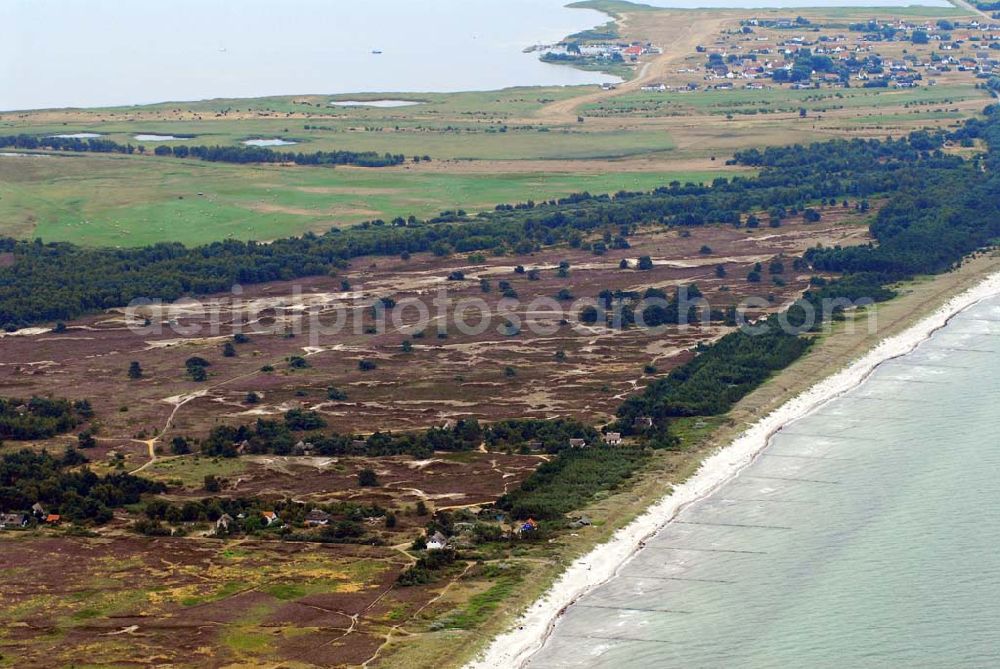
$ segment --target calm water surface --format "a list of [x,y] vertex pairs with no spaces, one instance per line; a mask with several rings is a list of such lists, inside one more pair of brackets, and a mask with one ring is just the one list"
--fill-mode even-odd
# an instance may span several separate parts
[[911,354],[884,364],[861,386],[779,432],[763,456],[714,495],[690,507],[658,535],[614,579],[570,608],[531,668],[611,668],[932,667],[964,668],[1000,666],[1000,415],[1000,300],[998,296],[965,311]]
[[[187,0],[128,2],[118,0],[3,0],[0,4],[0,24],[7,28],[0,44],[0,110],[72,106],[104,106],[225,97],[373,92],[441,92],[496,89],[521,85],[571,85],[617,81],[615,77],[539,61],[536,54],[522,52],[526,46],[554,42],[570,34],[605,23],[609,17],[597,11],[564,7],[568,0],[250,0]],[[756,7],[949,5],[946,0],[644,0],[646,4],[664,7]]]
[[554,42],[567,35],[608,21],[600,11],[564,8],[565,0],[328,0],[175,0],[171,2],[123,2],[116,0],[3,0],[0,4],[0,24],[8,27],[0,44],[0,110],[64,106],[94,106],[227,97],[243,97],[305,93],[328,94],[373,91],[432,91],[489,90],[518,85],[567,85],[617,80],[611,76],[540,62],[535,54],[523,53],[524,48],[540,42]]

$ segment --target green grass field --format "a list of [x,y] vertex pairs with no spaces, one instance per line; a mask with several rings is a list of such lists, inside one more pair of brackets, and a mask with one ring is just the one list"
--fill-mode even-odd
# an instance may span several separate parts
[[233,165],[146,156],[73,155],[46,157],[0,157],[0,234],[51,241],[70,241],[87,245],[136,246],[162,241],[178,241],[193,245],[226,238],[266,240],[381,218],[385,220],[411,214],[423,217],[459,207],[472,211],[501,203],[552,198],[586,190],[594,193],[649,189],[675,180],[699,182],[712,180],[719,173],[699,172],[614,172],[602,174],[546,173],[477,173]]
[[[667,132],[653,130],[625,131],[590,131],[581,127],[560,127],[549,129],[538,127],[507,128],[502,125],[484,123],[479,125],[450,123],[430,126],[415,121],[363,126],[350,122],[341,123],[325,122],[322,129],[304,129],[317,121],[236,120],[211,122],[183,121],[137,124],[129,130],[127,124],[115,123],[72,126],[70,132],[100,132],[108,138],[123,144],[144,145],[150,152],[159,142],[140,142],[133,138],[138,133],[196,135],[190,140],[168,142],[172,144],[207,145],[238,145],[244,140],[254,138],[280,138],[298,143],[277,150],[309,152],[343,150],[428,156],[435,160],[452,159],[585,159],[616,158],[668,151],[675,145]],[[41,126],[31,129],[44,134],[68,131],[50,126]]]
[[739,114],[767,112],[792,111],[803,108],[813,112],[821,112],[839,109],[878,109],[892,106],[948,104],[973,99],[988,99],[988,93],[966,85],[942,85],[903,89],[868,89],[864,88],[803,90],[783,89],[711,91],[699,91],[688,93],[633,93],[616,96],[598,104],[586,105],[584,114],[607,115],[666,116],[696,114]]
[[[95,132],[122,144],[144,145],[150,152],[157,144],[235,145],[252,138],[279,138],[297,143],[280,149],[306,152],[344,150],[429,156],[433,159],[600,159],[644,155],[671,150],[675,145],[668,133],[653,129],[590,129],[584,124],[547,126],[513,119],[529,118],[546,103],[578,95],[592,87],[569,87],[565,88],[515,89],[484,93],[330,96],[209,101],[75,112],[71,122],[8,115],[0,118],[0,134],[30,133],[43,135]],[[388,97],[420,101],[419,105],[399,108],[329,107],[333,99],[375,99]],[[192,137],[181,141],[160,142],[134,139],[139,133]]]

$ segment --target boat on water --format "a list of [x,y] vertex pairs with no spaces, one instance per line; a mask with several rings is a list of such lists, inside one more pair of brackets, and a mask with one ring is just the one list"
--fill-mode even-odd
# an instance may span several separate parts
[[380,55],[383,53],[382,50],[378,49],[374,49],[370,52],[375,55]]

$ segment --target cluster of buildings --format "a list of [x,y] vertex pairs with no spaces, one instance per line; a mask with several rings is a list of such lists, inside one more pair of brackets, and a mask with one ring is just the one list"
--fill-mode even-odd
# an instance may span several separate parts
[[61,516],[57,514],[48,513],[40,503],[35,503],[29,512],[22,512],[4,513],[0,514],[0,531],[7,531],[12,530],[25,529],[33,525],[59,525],[62,520]]
[[642,55],[662,53],[661,49],[649,43],[588,42],[584,43],[572,42],[561,42],[554,45],[534,47],[542,53],[541,58],[545,60],[574,61],[574,60],[594,62],[608,61],[613,62],[637,62]]
[[[644,92],[691,91],[696,90],[761,89],[775,85],[786,85],[792,88],[809,89],[824,86],[846,86],[909,88],[924,84],[934,85],[933,75],[951,71],[971,72],[982,78],[1000,75],[1000,24],[960,23],[925,24],[897,21],[890,24],[871,23],[851,27],[856,34],[791,35],[771,44],[771,37],[746,35],[752,45],[721,42],[714,46],[699,45],[695,50],[708,58],[702,68],[680,68],[677,73],[701,74],[702,83],[695,82],[673,87],[663,83],[652,83],[641,87]],[[885,58],[877,52],[877,42],[895,41],[933,45],[929,55],[919,55],[908,48],[900,57]],[[796,19],[750,20],[743,25],[792,28],[803,27]]]

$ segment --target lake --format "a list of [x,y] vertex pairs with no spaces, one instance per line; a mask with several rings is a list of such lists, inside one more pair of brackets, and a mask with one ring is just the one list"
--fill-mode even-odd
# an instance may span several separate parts
[[171,135],[149,134],[139,133],[132,138],[138,141],[145,141],[160,142],[173,141],[190,140],[194,137],[183,137]]
[[1000,424],[995,413],[1000,392],[1000,297],[990,298],[960,313],[910,354],[884,363],[861,385],[779,431],[754,463],[710,496],[688,507],[621,568],[616,577],[571,605],[529,667],[638,669],[679,667],[762,669],[774,667],[945,667],[959,669],[1000,665],[1000,550]]
[[242,141],[244,145],[250,146],[263,147],[284,146],[296,144],[298,142],[275,138],[266,139],[260,138],[256,138]]
[[339,100],[330,102],[330,106],[347,107],[363,107],[386,108],[394,108],[412,106],[421,104],[421,101],[411,100],[387,99],[378,99],[376,100]]

